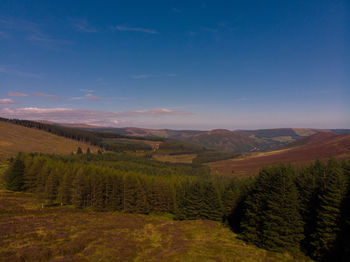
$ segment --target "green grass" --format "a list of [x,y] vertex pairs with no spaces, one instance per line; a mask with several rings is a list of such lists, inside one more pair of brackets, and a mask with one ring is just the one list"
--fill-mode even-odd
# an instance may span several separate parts
[[0,162],[3,161],[9,157],[16,155],[19,151],[26,152],[56,153],[63,154],[68,154],[72,152],[76,152],[77,148],[81,147],[85,153],[88,146],[92,152],[97,152],[98,148],[85,143],[62,137],[43,131],[32,128],[29,128],[5,122],[0,122]]
[[159,161],[165,162],[176,163],[192,163],[192,160],[198,155],[194,154],[188,154],[172,155],[160,154],[156,154],[152,156],[154,157],[153,158]]
[[87,210],[79,210],[69,207],[41,208],[41,203],[29,194],[0,191],[0,261],[155,261],[295,261],[290,255],[269,252],[244,243],[227,227],[220,223],[206,220],[184,221],[173,221],[169,216],[125,214],[118,212],[108,212],[100,213]]

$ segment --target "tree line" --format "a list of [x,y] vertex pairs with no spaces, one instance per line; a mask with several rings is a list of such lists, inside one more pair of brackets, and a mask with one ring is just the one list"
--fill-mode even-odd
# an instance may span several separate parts
[[102,211],[118,211],[147,214],[153,212],[164,212],[173,214],[175,219],[209,219],[228,223],[239,235],[243,240],[269,250],[278,251],[302,252],[318,261],[345,261],[350,255],[350,182],[350,161],[340,163],[333,159],[325,163],[317,161],[310,165],[297,169],[289,165],[281,165],[263,168],[256,178],[236,179],[213,177],[207,167],[196,165],[162,163],[154,160],[115,153],[95,154],[85,154],[66,156],[21,153],[13,160],[5,176],[7,189],[18,191],[32,192],[49,205],[73,205],[78,208],[91,208]]

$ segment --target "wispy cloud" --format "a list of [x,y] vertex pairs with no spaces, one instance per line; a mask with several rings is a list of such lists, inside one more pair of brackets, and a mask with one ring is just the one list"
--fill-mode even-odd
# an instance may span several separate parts
[[100,97],[90,94],[86,94],[85,97],[88,99],[96,100],[100,100],[104,98]]
[[41,75],[39,74],[32,73],[28,72],[24,72],[13,68],[14,67],[6,66],[0,66],[0,73],[11,75],[22,77],[35,78],[41,78]]
[[[8,17],[0,16],[0,29],[3,29],[9,32],[18,32],[22,34],[24,39],[36,45],[48,48],[56,48],[60,45],[68,45],[72,43],[66,40],[58,39],[52,37],[44,33],[41,29],[40,25],[36,23],[29,21],[21,19],[17,19]],[[8,36],[8,34],[4,32],[3,36]],[[0,36],[1,38],[1,33]]]
[[173,110],[164,108],[159,108],[161,109],[157,109],[139,110],[129,111],[121,113],[120,112],[120,116],[143,116],[148,115],[146,116],[172,115],[189,115],[193,113],[189,112],[186,112],[177,110]]
[[7,32],[1,31],[0,32],[0,38],[6,39],[10,38],[10,36]]
[[0,104],[15,104],[18,102],[16,102],[11,99],[0,99]]
[[199,28],[203,31],[214,33],[217,33],[218,31],[218,29],[214,28],[204,27]]
[[88,93],[92,93],[95,91],[91,89],[79,89],[79,91]]
[[51,98],[56,98],[57,96],[50,94],[42,93],[38,92],[34,92],[33,95],[40,97]]
[[2,28],[13,31],[21,31],[33,33],[39,33],[40,31],[39,26],[37,23],[33,23],[33,22],[21,19],[16,19],[8,17],[0,16],[0,28]]
[[180,9],[173,7],[172,10],[174,13],[182,13],[182,11]]
[[125,119],[141,116],[156,117],[162,116],[191,114],[192,113],[167,109],[156,109],[140,110],[121,112],[110,112],[90,110],[66,108],[49,108],[27,107],[22,108],[0,108],[0,116],[10,118],[41,120],[48,120],[56,122],[75,123],[80,123],[100,125],[112,125],[112,126],[125,121]]
[[93,100],[101,100],[104,98],[96,96],[89,93],[87,94],[83,95],[85,96],[76,97],[72,97],[67,100],[88,100],[86,99]]
[[27,94],[26,94],[18,92],[8,92],[8,96],[15,97],[27,97],[31,95]]
[[148,74],[141,74],[139,75],[133,75],[132,78],[135,79],[145,79],[149,78],[154,77],[154,75]]
[[35,34],[31,35],[26,39],[28,40],[34,44],[36,44],[36,45],[48,48],[56,48],[59,46],[66,45],[64,46],[71,45],[72,43],[72,42],[67,40],[57,39],[51,37],[47,35],[41,33],[39,34]]
[[93,33],[97,32],[97,29],[91,25],[90,25],[86,19],[72,18],[68,20],[72,23],[72,24],[75,29],[79,31],[89,33]]
[[138,27],[134,27],[118,25],[111,28],[118,31],[125,31],[136,32],[140,32],[150,34],[158,34],[158,31],[157,31],[153,29],[144,28]]
[[156,77],[175,77],[178,75],[171,73],[167,73],[163,74],[156,74],[158,75],[152,74],[143,74],[135,75],[131,76],[131,78],[136,79],[144,79]]

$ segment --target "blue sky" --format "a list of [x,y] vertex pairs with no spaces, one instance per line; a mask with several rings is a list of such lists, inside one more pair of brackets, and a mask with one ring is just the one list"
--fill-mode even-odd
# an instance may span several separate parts
[[131,126],[154,128],[195,129],[247,129],[291,127],[338,128],[350,128],[350,3],[346,0],[241,1],[10,1],[0,1],[0,116],[4,117],[74,122],[120,127]]

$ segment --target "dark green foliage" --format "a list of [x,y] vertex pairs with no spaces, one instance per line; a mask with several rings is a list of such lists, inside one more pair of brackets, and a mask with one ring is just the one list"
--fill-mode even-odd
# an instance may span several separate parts
[[337,236],[340,230],[341,210],[340,212],[341,205],[345,195],[346,189],[346,179],[340,166],[336,161],[332,159],[328,162],[325,183],[321,188],[321,191],[319,195],[319,203],[317,213],[316,227],[314,232],[311,237],[312,237],[311,243],[312,249],[312,257],[318,260],[322,260],[329,256],[335,247]]
[[194,158],[192,162],[198,164],[206,163],[229,159],[236,158],[242,155],[238,153],[236,153],[223,151],[207,150],[197,154],[196,158]]
[[82,154],[83,152],[81,148],[82,147],[78,147],[77,152],[77,154]]
[[17,191],[21,191],[24,184],[24,171],[25,167],[22,155],[20,152],[14,160],[11,166],[5,175],[5,181],[6,187],[8,190]]
[[281,166],[262,170],[260,173],[253,191],[246,201],[246,209],[245,218],[242,223],[243,233],[243,238],[250,242],[267,249],[277,251],[285,249],[293,250],[298,249],[299,244],[303,237],[303,226],[301,217],[298,211],[299,204],[297,191],[292,176],[294,171],[289,167]]
[[222,221],[223,215],[223,211],[222,204],[218,190],[212,182],[208,182],[210,183],[205,183],[203,186],[203,209],[202,213],[201,218],[203,218],[211,220]]
[[300,245],[302,251],[318,260],[345,261],[349,257],[350,205],[349,194],[350,162],[345,162],[341,165],[332,160],[326,165],[318,161],[309,166],[295,170],[289,166],[279,166],[262,169],[257,179],[229,179],[210,176],[208,167],[195,164],[176,164],[159,162],[147,157],[137,157],[126,154],[101,152],[100,154],[78,154],[66,156],[38,154],[19,154],[12,162],[5,177],[9,189],[31,192],[41,199],[43,204],[73,205],[78,208],[90,208],[100,211],[120,211],[134,213],[166,212],[174,214],[175,219],[207,219],[227,222],[236,232],[240,232],[243,239],[258,246],[269,250],[298,252]]

